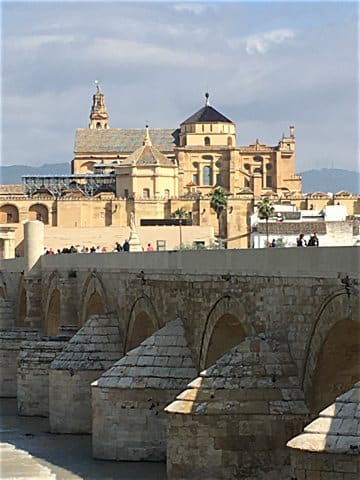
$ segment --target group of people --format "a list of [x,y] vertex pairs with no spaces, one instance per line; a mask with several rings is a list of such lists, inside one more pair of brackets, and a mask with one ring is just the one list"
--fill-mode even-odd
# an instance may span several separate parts
[[[114,252],[120,252],[124,251],[125,252],[129,252],[130,250],[130,245],[128,240],[126,239],[122,246],[119,242],[116,242],[114,249]],[[146,249],[148,252],[154,251],[154,248],[151,243],[148,243]],[[144,248],[143,249],[144,251]]]
[[[51,246],[50,248],[44,247],[44,255],[64,254],[73,253],[104,253],[108,252],[107,248],[98,246],[97,247],[93,246],[89,247],[83,246],[83,247],[71,245],[70,247],[65,247],[62,249],[58,249],[55,251]],[[130,244],[127,238],[122,245],[118,242],[116,242],[113,252],[130,252]],[[150,252],[155,250],[151,243],[148,243],[145,250]]]
[[300,234],[298,238],[297,239],[297,247],[318,247],[319,245],[319,240],[315,231],[313,234],[311,234],[307,242],[304,235],[305,234]]
[[128,240],[126,239],[122,245],[118,242],[116,242],[114,250],[114,252],[120,252],[124,251],[125,252],[129,252],[130,250],[130,245]]
[[44,253],[44,254],[49,255],[59,254],[80,253],[105,253],[107,252],[107,248],[105,246],[103,247],[98,246],[86,247],[85,246],[81,247],[78,245],[76,246],[72,245],[69,247],[65,247],[62,249],[58,249],[55,251],[51,248],[53,247],[47,248],[45,246]]

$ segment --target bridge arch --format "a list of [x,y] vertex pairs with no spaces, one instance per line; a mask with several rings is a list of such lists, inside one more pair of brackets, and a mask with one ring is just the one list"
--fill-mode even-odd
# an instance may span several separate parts
[[309,339],[305,356],[302,378],[302,382],[306,399],[311,413],[316,414],[334,401],[336,397],[352,387],[354,383],[360,379],[360,364],[359,360],[360,350],[360,331],[359,300],[357,294],[348,294],[343,290],[330,296],[324,301],[317,314]]
[[58,335],[60,326],[61,302],[61,296],[59,288],[55,287],[52,291],[49,298],[48,308],[46,314],[46,334],[51,335]]
[[125,343],[125,353],[135,348],[143,341],[157,331],[160,327],[156,311],[149,297],[144,295],[136,299],[131,309],[129,317]]
[[0,298],[7,298],[7,291],[6,282],[5,280],[2,272],[0,272]]
[[15,325],[18,326],[24,326],[25,322],[27,307],[27,303],[26,290],[23,279],[23,276],[21,276],[18,285],[16,303],[16,312]]
[[245,309],[243,305],[235,296],[229,294],[216,301],[209,313],[207,317],[201,341],[200,354],[200,371],[211,365],[227,351],[244,340],[246,336],[254,333],[251,324],[247,321]]
[[80,315],[81,325],[82,325],[93,315],[102,315],[107,313],[108,300],[107,297],[103,282],[99,274],[94,271],[86,280],[83,287],[81,297]]

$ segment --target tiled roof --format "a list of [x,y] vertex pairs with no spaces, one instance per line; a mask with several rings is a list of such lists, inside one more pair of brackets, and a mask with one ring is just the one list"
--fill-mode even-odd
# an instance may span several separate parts
[[156,165],[169,166],[173,167],[176,165],[170,160],[155,147],[152,145],[145,145],[140,147],[122,162],[122,165]]
[[230,123],[234,123],[219,112],[214,108],[208,105],[206,105],[199,110],[183,122],[182,121],[182,125],[185,124],[194,123],[213,122]]
[[300,386],[296,367],[286,346],[279,345],[274,341],[261,339],[259,336],[249,337],[220,358],[214,365],[201,372],[199,377],[192,381],[187,387],[164,411],[171,413],[202,415],[267,414],[280,416],[284,414],[301,415],[306,415],[308,411],[304,399],[304,395]]
[[0,185],[0,195],[7,195],[11,194],[18,195],[22,195],[24,191],[23,185],[21,184],[4,184]]
[[51,364],[51,369],[60,370],[104,370],[108,368],[122,356],[123,346],[119,333],[118,320],[112,316],[102,315],[93,315],[89,319],[77,333],[71,338],[62,351]]
[[91,385],[105,388],[118,388],[123,389],[136,388],[175,389],[179,391],[197,374],[185,336],[183,324],[180,318],[167,323],[164,327],[145,340],[136,348],[130,351]]
[[[117,153],[132,153],[143,144],[144,134],[144,129],[111,128],[109,129],[77,129],[75,137],[74,153],[108,153],[112,152]],[[179,129],[150,129],[149,132],[153,143],[161,152],[171,152],[179,143]]]
[[[285,235],[298,234],[302,233],[306,235],[309,235],[315,232],[321,235],[326,235],[326,222],[277,222],[275,223],[269,222],[268,227],[269,234],[279,235]],[[266,234],[266,222],[259,222],[254,230],[261,234]]]

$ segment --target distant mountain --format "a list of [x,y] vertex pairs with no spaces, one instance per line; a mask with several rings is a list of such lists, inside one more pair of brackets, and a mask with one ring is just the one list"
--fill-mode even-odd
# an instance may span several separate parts
[[335,193],[344,190],[348,191],[355,194],[360,194],[360,176],[359,172],[351,171],[340,169],[323,169],[319,170],[312,170],[301,172],[302,180],[303,192],[314,192],[318,191]]
[[[360,194],[360,173],[341,169],[324,169],[319,170],[311,170],[302,172],[303,192],[313,192],[318,191],[335,193],[344,190],[351,192],[355,194]],[[0,184],[21,184],[21,175],[41,175],[70,174],[70,163],[59,163],[57,164],[46,164],[39,167],[34,167],[22,165],[6,166],[2,166],[0,170]]]
[[18,184],[22,183],[21,178],[22,175],[65,175],[71,173],[71,168],[69,163],[59,163],[55,164],[45,164],[41,166],[37,167],[33,167],[25,165],[1,166],[0,171],[0,184]]

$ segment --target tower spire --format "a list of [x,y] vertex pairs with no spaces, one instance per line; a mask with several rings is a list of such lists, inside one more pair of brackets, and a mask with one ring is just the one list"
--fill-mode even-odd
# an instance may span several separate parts
[[96,79],[95,83],[96,87],[96,91],[93,97],[93,101],[90,114],[90,118],[89,129],[108,129],[109,125],[108,121],[109,117],[106,107],[104,94],[102,94],[100,88],[99,83]]
[[209,106],[210,105],[209,100],[209,94],[207,91],[205,94],[205,106]]
[[145,135],[143,143],[143,146],[152,146],[152,144],[149,133],[149,128],[147,124],[145,130]]

